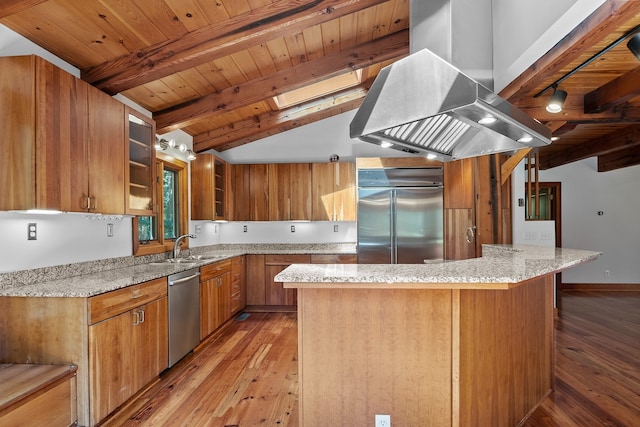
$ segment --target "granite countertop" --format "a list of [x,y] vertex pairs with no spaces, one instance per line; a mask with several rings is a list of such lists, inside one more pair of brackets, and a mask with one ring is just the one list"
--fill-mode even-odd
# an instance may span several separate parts
[[[356,243],[341,244],[227,244],[192,248],[190,252],[195,259],[190,262],[175,264],[165,263],[163,259],[143,264],[125,265],[114,264],[111,268],[92,271],[87,267],[72,265],[53,267],[49,268],[56,278],[41,280],[42,276],[30,275],[28,271],[16,275],[14,280],[3,282],[0,288],[0,296],[19,297],[89,297],[147,281],[168,276],[172,274],[242,255],[251,254],[356,254]],[[119,261],[123,264],[129,262],[128,256],[126,261]]]
[[357,288],[366,287],[385,288],[408,288],[507,289],[529,279],[560,271],[596,258],[602,253],[590,251],[564,248],[554,248],[523,245],[483,245],[483,257],[457,261],[428,261],[423,264],[399,264],[395,265],[365,264],[332,264],[328,265],[306,264],[295,264],[288,267],[276,276],[275,281],[284,282],[284,287],[295,288]]

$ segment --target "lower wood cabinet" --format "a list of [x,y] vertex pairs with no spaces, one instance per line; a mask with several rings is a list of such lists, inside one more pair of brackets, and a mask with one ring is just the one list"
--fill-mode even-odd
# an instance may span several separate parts
[[89,356],[91,393],[90,397],[93,419],[97,421],[104,418],[154,378],[167,367],[168,359],[167,324],[167,297],[165,296],[148,304],[142,305],[89,327]]
[[0,297],[0,311],[3,315],[3,320],[0,324],[0,359],[5,363],[23,363],[27,359],[30,363],[47,364],[77,364],[77,411],[78,425],[93,426],[99,423],[111,412],[148,383],[168,366],[168,335],[167,278],[160,278],[92,297]]
[[240,256],[232,258],[231,263],[231,315],[236,314],[246,306],[246,256]]
[[297,306],[297,293],[295,289],[284,289],[281,283],[274,280],[275,276],[291,264],[306,264],[310,263],[327,264],[336,264],[357,263],[357,254],[271,254],[263,255],[247,255],[246,278],[247,293],[246,302],[249,310],[267,310],[271,309],[286,310],[294,310]]
[[231,315],[231,260],[225,260],[200,267],[201,274],[200,278],[201,290],[200,307],[201,319],[200,334],[201,340],[205,338],[229,319]]
[[[100,306],[97,312],[113,310],[125,311],[89,326],[89,355],[91,416],[94,422],[100,421],[148,383],[168,366],[168,324],[167,283],[166,279],[159,279],[138,285],[91,298],[89,304],[90,308]],[[140,297],[144,300],[144,296],[158,298],[145,304],[140,304]],[[95,309],[91,314],[100,318]]]

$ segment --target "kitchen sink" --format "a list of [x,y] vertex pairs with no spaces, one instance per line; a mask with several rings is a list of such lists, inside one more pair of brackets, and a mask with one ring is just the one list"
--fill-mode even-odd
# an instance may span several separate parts
[[217,255],[191,255],[186,257],[172,258],[165,259],[161,261],[150,262],[151,265],[169,265],[173,264],[188,265],[194,265],[200,262],[209,261],[224,258],[223,256]]
[[194,265],[196,264],[198,260],[197,259],[181,258],[171,258],[160,261],[152,262],[149,264],[154,265],[168,265],[175,264],[190,265]]

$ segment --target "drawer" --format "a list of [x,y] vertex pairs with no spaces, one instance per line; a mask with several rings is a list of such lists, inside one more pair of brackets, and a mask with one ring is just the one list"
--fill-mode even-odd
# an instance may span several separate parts
[[200,280],[205,281],[224,273],[230,272],[231,268],[231,260],[225,260],[202,266],[200,270],[201,275]]
[[231,259],[232,268],[235,270],[236,269],[244,269],[245,263],[245,256],[238,256]]
[[315,254],[311,256],[311,263],[318,264],[353,264],[357,263],[357,254]]
[[135,285],[89,298],[89,324],[93,324],[122,313],[131,309],[163,297],[167,295],[167,278],[160,278],[154,280]]
[[300,264],[311,263],[311,255],[300,255],[282,254],[277,255],[265,255],[265,265],[281,265]]

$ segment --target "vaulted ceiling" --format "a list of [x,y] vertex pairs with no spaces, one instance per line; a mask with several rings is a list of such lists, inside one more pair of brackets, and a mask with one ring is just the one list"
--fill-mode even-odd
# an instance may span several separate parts
[[[159,134],[179,128],[194,137],[194,149],[223,151],[358,107],[380,68],[409,54],[409,0],[140,0],[118,1],[96,0],[3,0],[0,4],[0,22],[81,70],[81,78],[110,94],[120,93],[153,113]],[[597,155],[600,171],[640,164],[640,62],[626,47],[628,32],[640,30],[640,0],[609,0],[500,93],[504,97],[550,127],[560,139],[539,150],[540,168],[544,169]],[[558,88],[569,92],[563,111],[554,115],[544,110],[552,89],[539,93],[559,79]]]

